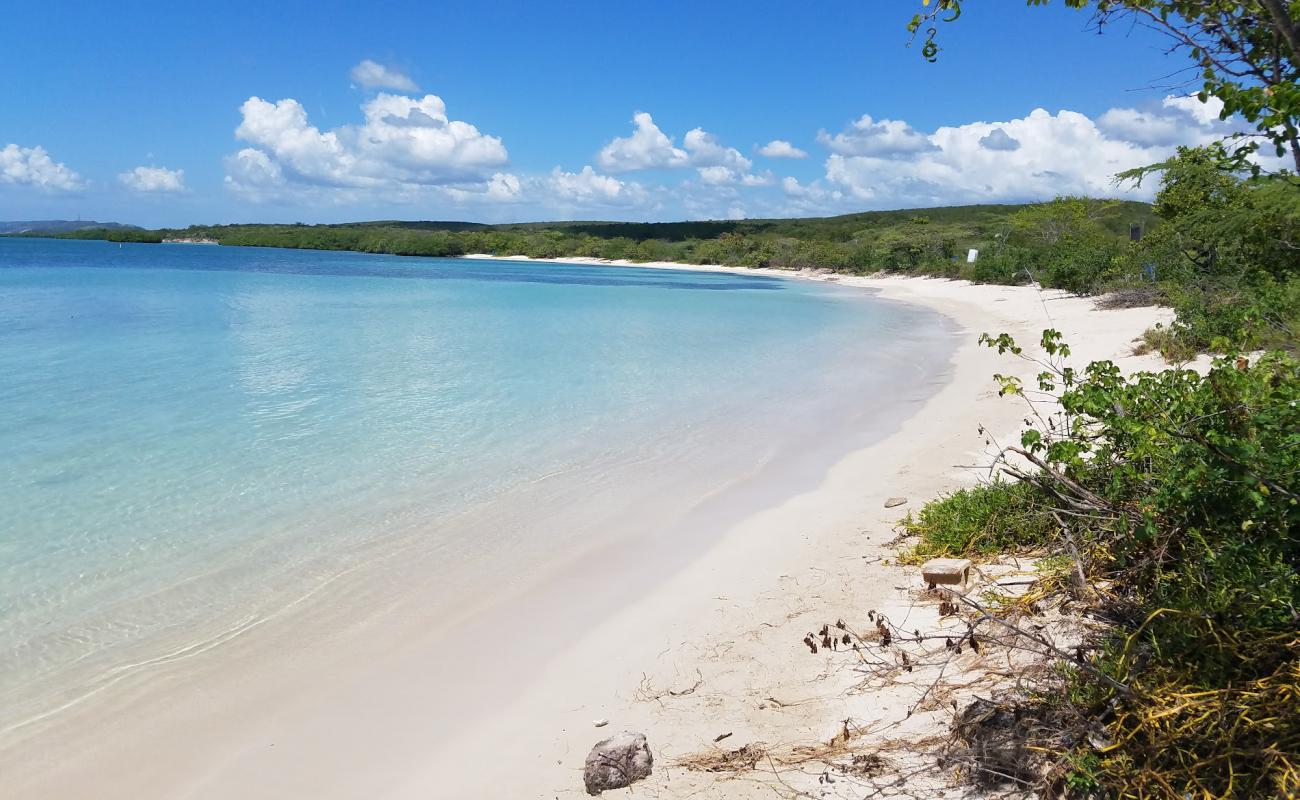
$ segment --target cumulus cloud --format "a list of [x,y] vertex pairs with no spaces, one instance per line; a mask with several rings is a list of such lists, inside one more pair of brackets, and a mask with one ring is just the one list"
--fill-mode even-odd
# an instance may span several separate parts
[[261,187],[293,184],[344,189],[410,188],[487,181],[509,158],[501,139],[483,133],[470,123],[449,119],[443,100],[432,94],[419,98],[381,93],[363,104],[364,124],[322,131],[308,121],[306,110],[296,99],[285,99],[272,103],[253,96],[241,106],[242,121],[234,133],[250,146],[226,160],[228,186],[252,195]]
[[763,156],[769,158],[802,159],[807,157],[808,153],[787,141],[778,139],[771,141],[758,149],[758,153]]
[[[697,127],[678,137],[661,129],[650,114],[638,111],[629,134],[608,141],[590,166],[518,174],[504,170],[508,155],[501,140],[450,118],[440,97],[377,93],[362,106],[362,122],[327,130],[312,125],[303,106],[291,98],[272,103],[253,96],[244,104],[237,134],[243,147],[225,160],[227,186],[255,200],[333,203],[375,201],[428,204],[441,201],[478,206],[480,215],[559,217],[588,213],[604,218],[646,218],[664,211],[670,218],[795,215],[978,202],[1017,202],[1070,194],[1150,198],[1155,186],[1114,186],[1114,173],[1164,160],[1178,144],[1200,144],[1232,131],[1241,120],[1219,121],[1221,107],[1178,96],[1090,117],[1068,110],[1037,109],[1021,118],[972,122],[922,132],[905,121],[862,116],[837,133],[820,132],[817,140],[829,150],[820,178],[778,177],[766,169],[755,174],[753,161],[709,131]],[[767,158],[792,158],[806,154],[785,140],[774,140],[754,151]],[[628,174],[643,171],[663,171],[641,183]]]
[[521,192],[521,182],[517,176],[507,173],[496,173],[488,180],[486,192],[489,198],[500,201],[508,201],[517,198]]
[[226,173],[225,183],[232,188],[243,191],[256,191],[282,187],[285,182],[283,172],[278,163],[274,161],[263,151],[252,148],[244,148],[223,160]]
[[698,127],[688,132],[684,139],[684,145],[689,155],[689,163],[696,168],[701,177],[709,182],[718,183],[731,183],[742,181],[748,174],[753,164],[736,149],[722,145],[716,136]]
[[566,172],[557,167],[551,173],[545,187],[556,196],[565,200],[574,201],[605,203],[622,200],[629,201],[641,192],[639,185],[629,183],[610,176],[597,173],[589,164],[576,173]]
[[1224,108],[1223,101],[1215,97],[1208,97],[1204,103],[1195,96],[1168,96],[1162,100],[1161,106],[1167,109],[1179,111],[1189,116],[1202,126],[1208,126],[1220,121]]
[[1136,142],[1147,145],[1165,145],[1172,144],[1184,138],[1185,126],[1184,121],[1159,113],[1145,112],[1132,108],[1111,108],[1097,118],[1098,127],[1108,136],[1115,139]]
[[988,134],[980,138],[978,142],[980,146],[986,149],[998,151],[1013,151],[1019,149],[1021,143],[1012,137],[1002,128],[995,128]]
[[402,72],[369,59],[365,59],[352,68],[350,72],[350,77],[353,82],[365,88],[389,89],[401,92],[412,93],[418,92],[419,88],[411,78]]
[[185,191],[184,178],[184,170],[172,170],[161,167],[153,167],[139,166],[131,170],[118,175],[118,180],[128,188],[134,191],[146,193],[177,193]]
[[838,201],[843,198],[843,194],[839,190],[826,188],[818,181],[814,181],[807,184],[800,183],[796,178],[788,176],[781,180],[781,188],[785,195],[792,198],[804,198],[816,201],[834,200]]
[[525,204],[546,209],[589,209],[630,208],[645,204],[651,199],[650,192],[639,183],[620,179],[600,173],[588,165],[575,173],[556,167],[548,173],[528,176],[519,176],[507,173],[496,173],[484,184],[466,184],[433,188],[444,196],[459,202],[496,205],[505,204]]
[[687,166],[690,157],[685,151],[675,146],[672,139],[655,124],[651,115],[645,112],[638,112],[632,117],[635,129],[630,137],[615,137],[598,152],[596,160],[600,167],[611,172],[623,172],[659,168],[674,168]]
[[768,181],[764,178],[750,174],[753,163],[733,147],[724,146],[715,135],[697,127],[687,132],[680,147],[655,124],[651,115],[644,112],[637,112],[633,118],[635,129],[631,136],[614,138],[597,153],[597,163],[605,170],[616,173],[653,169],[695,168],[701,181],[711,185],[762,185]]
[[910,155],[934,149],[934,145],[926,135],[914,129],[906,122],[887,119],[876,121],[868,114],[864,114],[841,132],[833,135],[824,130],[818,131],[817,140],[834,153],[844,156],[864,156],[885,157]]
[[[1069,110],[1052,112],[1039,108],[1020,118],[974,122],[921,131],[900,120],[875,121],[867,114],[835,136],[823,131],[818,140],[829,148],[821,178],[810,181],[787,177],[778,180],[780,198],[747,198],[750,208],[766,215],[841,213],[869,209],[920,207],[986,202],[1025,202],[1065,195],[1150,199],[1158,187],[1152,180],[1138,186],[1115,183],[1114,175],[1135,167],[1159,163],[1172,155],[1176,146],[1200,145],[1251,127],[1238,117],[1220,120],[1223,106],[1215,102],[1203,104],[1195,98],[1171,96],[1132,108],[1113,109],[1094,118]],[[1280,168],[1269,163],[1263,154],[1253,157],[1267,168]]]
[[[1149,191],[1113,186],[1113,176],[1123,170],[1156,162],[1168,154],[1168,150],[1139,142],[1110,138],[1088,116],[1064,110],[1054,114],[1038,108],[1025,117],[996,123],[980,122],[940,128],[926,138],[930,146],[906,160],[876,156],[855,156],[832,152],[826,163],[826,179],[842,187],[848,195],[878,207],[892,205],[930,205],[982,201],[1013,201],[1073,194],[1101,196]],[[1012,149],[990,149],[986,144],[997,130],[1020,144]]]
[[1233,125],[1219,120],[1224,104],[1215,97],[1203,104],[1195,97],[1171,97],[1143,109],[1131,108],[1112,108],[1097,118],[1098,125],[1109,137],[1149,145],[1160,146],[1207,143],[1232,132]]
[[9,144],[0,150],[0,183],[34,187],[49,191],[76,191],[85,187],[80,175],[62,163],[55,162],[43,147],[24,148],[16,144]]
[[723,166],[700,167],[697,171],[701,180],[705,183],[713,185],[722,185],[731,184],[736,182],[736,177],[731,170]]

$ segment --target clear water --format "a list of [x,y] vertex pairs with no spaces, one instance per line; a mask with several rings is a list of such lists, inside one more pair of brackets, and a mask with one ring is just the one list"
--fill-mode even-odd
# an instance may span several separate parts
[[325,601],[337,576],[397,552],[408,573],[452,587],[479,564],[553,556],[609,531],[583,528],[581,509],[645,503],[668,515],[657,493],[683,497],[681,508],[755,470],[816,432],[833,431],[929,392],[943,369],[952,336],[938,317],[832,285],[723,274],[613,267],[410,258],[271,249],[0,239],[0,732],[17,729],[110,684],[133,669],[213,647],[308,597]]

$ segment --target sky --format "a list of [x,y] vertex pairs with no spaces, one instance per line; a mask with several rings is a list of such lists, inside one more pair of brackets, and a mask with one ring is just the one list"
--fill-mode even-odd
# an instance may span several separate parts
[[291,2],[155,3],[14,3],[4,11],[0,88],[0,220],[92,218],[154,227],[241,222],[332,222],[378,219],[509,221],[574,219],[659,220],[805,216],[983,202],[1020,202],[1073,194],[1150,199],[1153,186],[1116,187],[1115,172],[1161,160],[1179,145],[1207,142],[1234,126],[1168,76],[1185,65],[1156,34],[1136,27],[1091,31],[1088,15],[1056,4],[1030,10],[1019,0],[971,2],[960,22],[943,28],[939,62],[926,63],[904,29],[921,0],[642,2]]

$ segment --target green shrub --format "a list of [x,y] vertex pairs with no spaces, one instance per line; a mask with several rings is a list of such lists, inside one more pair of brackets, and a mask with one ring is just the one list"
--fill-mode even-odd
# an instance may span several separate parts
[[982,253],[971,267],[969,275],[970,280],[977,283],[1009,285],[1020,285],[1030,282],[1031,276],[1028,268],[1030,261],[1028,252],[1025,248],[1003,247],[991,253]]
[[[1105,728],[1111,747],[1080,744],[1069,758],[1081,768],[1078,783],[1100,786],[1105,797],[1285,797],[1300,791],[1300,467],[1300,363],[1274,352],[1251,364],[1233,357],[1218,360],[1206,375],[1175,369],[1124,377],[1111,362],[1094,362],[1078,373],[1053,360],[1039,377],[1039,389],[1057,392],[1062,414],[1027,429],[1016,452],[1035,466],[1029,470],[1010,465],[1067,519],[1091,578],[1107,587],[1097,595],[1098,615],[1113,624],[1090,643],[1089,669],[1072,669],[1068,693],[1078,718]],[[1048,331],[1042,342],[1052,356],[1069,355],[1056,332]],[[1003,351],[1021,353],[1008,336],[985,340]],[[1003,394],[1023,394],[1019,380],[1001,377]]]
[[1253,282],[1235,281],[1233,285],[1209,289],[1191,286],[1171,287],[1168,292],[1177,314],[1176,321],[1167,328],[1147,332],[1145,339],[1150,349],[1159,350],[1171,362],[1187,361],[1198,352],[1224,353],[1271,349],[1296,350],[1300,343],[1300,276],[1280,281],[1266,274],[1255,275]]
[[1008,552],[1021,552],[1040,548],[1052,538],[1055,527],[1037,488],[1031,484],[996,481],[959,490],[926,504],[914,518],[910,513],[901,525],[907,534],[919,537],[919,541],[909,554],[908,559],[914,561],[943,556],[985,556]]

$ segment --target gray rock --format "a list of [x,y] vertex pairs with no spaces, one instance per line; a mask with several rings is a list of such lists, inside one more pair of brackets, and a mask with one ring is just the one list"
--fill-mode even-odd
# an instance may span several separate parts
[[644,734],[625,731],[597,743],[586,758],[584,770],[584,784],[588,795],[596,796],[604,791],[626,787],[649,776],[652,770],[653,759]]
[[908,502],[905,497],[890,497],[885,501],[884,506],[886,508],[893,508],[904,504]]

